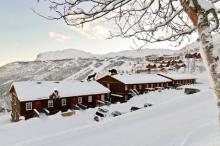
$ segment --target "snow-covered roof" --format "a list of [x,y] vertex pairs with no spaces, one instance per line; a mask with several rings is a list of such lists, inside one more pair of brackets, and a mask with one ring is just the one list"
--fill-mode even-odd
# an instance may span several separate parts
[[172,80],[163,77],[156,74],[147,74],[141,73],[139,74],[132,74],[114,75],[113,77],[121,82],[125,84],[135,84],[150,83],[156,83],[165,82],[169,82]]
[[162,74],[161,72],[161,76],[162,75],[175,80],[181,80],[192,79],[196,79],[196,77],[195,76],[191,74],[179,73],[172,73]]
[[15,88],[17,95],[18,99],[21,101],[25,101],[43,99],[47,99],[54,91],[56,89],[58,90],[60,98],[61,97],[71,97],[76,96],[91,95],[107,93],[110,93],[110,90],[102,85],[95,81],[88,82],[72,81],[45,81],[41,82],[29,81],[26,81],[22,82],[15,82],[11,85]]

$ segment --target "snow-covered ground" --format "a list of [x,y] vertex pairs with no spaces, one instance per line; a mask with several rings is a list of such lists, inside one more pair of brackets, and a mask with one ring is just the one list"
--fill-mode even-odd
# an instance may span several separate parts
[[[93,118],[97,108],[85,110],[86,111],[76,111],[76,114],[70,117],[62,117],[60,113],[50,116],[46,116],[42,114],[40,118],[34,118],[26,121],[22,121],[15,123],[10,123],[10,114],[6,113],[0,115],[0,146],[14,145],[15,146],[49,146],[70,146],[74,145],[79,146],[113,146],[168,146],[217,146],[218,128],[218,110],[216,106],[216,102],[211,89],[208,85],[206,75],[205,74],[198,76],[200,84],[192,85],[192,86],[201,90],[201,92],[190,95],[185,95],[183,90],[179,90],[171,89],[160,92],[152,92],[144,95],[136,96],[126,103],[120,104],[115,104],[104,107],[112,111],[120,111],[126,114],[116,117],[109,117],[100,122],[95,122]],[[129,112],[131,106],[143,107],[144,103],[152,103],[154,106],[141,109],[133,112]]]

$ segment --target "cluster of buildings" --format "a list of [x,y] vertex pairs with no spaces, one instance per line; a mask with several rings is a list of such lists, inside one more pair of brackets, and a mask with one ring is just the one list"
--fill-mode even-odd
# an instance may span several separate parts
[[180,55],[175,55],[176,54],[172,55],[165,55],[161,56],[157,55],[153,55],[145,56],[145,61],[149,62],[147,65],[146,62],[144,66],[143,63],[141,66],[137,64],[135,67],[136,70],[134,71],[137,73],[146,72],[151,73],[166,72],[170,70],[179,70],[181,68],[185,68],[186,66],[186,64],[181,59]]
[[165,55],[161,56],[155,55],[148,55],[150,56],[145,56],[145,60],[151,62],[155,62],[155,63],[163,61],[178,60],[180,59],[180,55]]
[[39,116],[40,113],[43,112],[49,115],[56,113],[60,111],[64,112],[70,109],[85,108],[95,107],[101,103],[103,104],[119,102],[125,102],[134,96],[153,90],[173,87],[184,84],[192,84],[196,82],[196,78],[190,75],[182,74],[145,74],[142,73],[138,74],[127,74],[107,75],[95,81],[84,82],[78,81],[36,81],[14,82],[11,86],[10,90],[12,111],[11,116],[13,121],[19,121],[20,117],[22,116],[28,119],[35,116]]
[[188,59],[192,58],[197,59],[201,59],[201,54],[196,52],[194,53],[187,53],[185,54],[185,58],[190,58]]

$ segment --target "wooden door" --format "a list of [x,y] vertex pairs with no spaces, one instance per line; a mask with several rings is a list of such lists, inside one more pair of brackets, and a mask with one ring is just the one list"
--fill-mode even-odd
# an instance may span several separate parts
[[42,105],[41,101],[34,101],[33,109],[35,109],[39,112],[42,112]]
[[101,96],[100,95],[96,95],[96,101],[101,100]]
[[71,105],[75,105],[78,104],[78,101],[76,97],[73,97],[71,100]]

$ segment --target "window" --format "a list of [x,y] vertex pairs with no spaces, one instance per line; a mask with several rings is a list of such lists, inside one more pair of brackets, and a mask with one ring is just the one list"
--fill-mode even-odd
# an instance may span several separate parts
[[49,108],[53,107],[53,100],[48,100],[48,108]]
[[78,103],[82,103],[82,97],[78,97]]
[[139,85],[139,89],[142,89],[142,85],[140,83]]
[[101,95],[101,100],[104,101],[105,101],[105,95]]
[[136,89],[136,85],[133,85],[133,89]]
[[92,102],[92,96],[88,96],[88,102]]
[[66,99],[61,99],[62,106],[66,106]]
[[125,85],[125,91],[129,90],[128,89],[128,85]]
[[32,110],[32,102],[27,102],[26,105],[26,111]]
[[148,88],[148,84],[145,84],[145,88]]
[[154,88],[153,82],[151,85],[151,88]]

